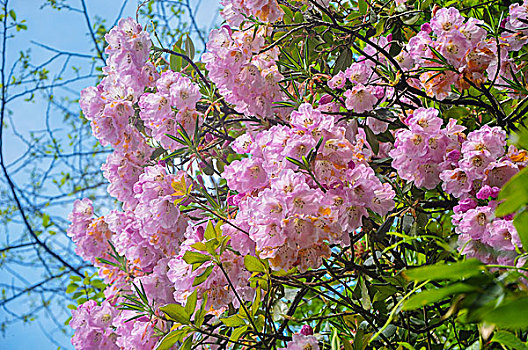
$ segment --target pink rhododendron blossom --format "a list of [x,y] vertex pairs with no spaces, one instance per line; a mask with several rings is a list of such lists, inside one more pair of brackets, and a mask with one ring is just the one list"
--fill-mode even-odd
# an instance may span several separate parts
[[75,349],[86,349],[90,350],[107,349],[119,349],[119,346],[116,344],[117,334],[113,332],[111,327],[113,320],[117,315],[118,311],[108,301],[104,301],[99,307],[96,301],[89,300],[78,307],[77,310],[72,310],[72,318],[69,324],[76,331],[71,341]]
[[374,106],[378,99],[374,96],[374,87],[366,86],[359,84],[350,90],[348,90],[343,94],[346,98],[346,107],[353,110],[358,113],[362,113],[366,111],[372,110]]
[[318,340],[312,335],[306,335],[301,332],[300,334],[294,334],[292,341],[288,342],[286,348],[279,348],[282,350],[304,350],[306,349],[319,350]]

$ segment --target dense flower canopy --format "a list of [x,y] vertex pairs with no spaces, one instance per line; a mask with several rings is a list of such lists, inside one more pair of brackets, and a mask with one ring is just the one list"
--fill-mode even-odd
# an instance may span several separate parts
[[[422,1],[407,5],[405,1],[347,4],[326,2],[225,1],[222,14],[227,24],[210,32],[207,50],[196,64],[180,46],[171,50],[153,46],[149,32],[131,18],[123,19],[105,36],[107,61],[100,84],[82,90],[80,104],[98,142],[114,149],[101,169],[109,183],[108,193],[120,203],[99,216],[88,198],[77,201],[69,218],[72,223],[68,231],[79,255],[96,266],[106,286],[103,300],[88,300],[77,307],[70,323],[75,332],[72,342],[76,349],[145,349],[242,347],[249,348],[314,349],[370,343],[374,348],[430,343],[428,321],[438,327],[434,342],[465,348],[444,321],[448,317],[455,328],[455,314],[481,295],[487,295],[481,285],[499,285],[508,301],[510,292],[519,296],[526,282],[519,273],[505,282],[496,275],[509,271],[525,271],[524,233],[518,231],[516,209],[500,214],[500,189],[527,166],[528,153],[508,141],[508,132],[518,129],[526,94],[524,63],[521,58],[528,40],[528,3],[492,7],[504,20],[498,20],[478,6],[462,11],[454,7],[429,9]],[[454,276],[415,278],[409,267],[445,262],[477,267]],[[435,297],[417,302],[417,296],[439,286],[417,282],[478,276],[482,277],[448,285]],[[500,326],[500,322],[481,317],[493,313],[499,302],[478,314],[456,320],[465,326],[483,321]],[[450,295],[459,297],[451,310],[439,302]],[[407,319],[393,317],[406,301]]]

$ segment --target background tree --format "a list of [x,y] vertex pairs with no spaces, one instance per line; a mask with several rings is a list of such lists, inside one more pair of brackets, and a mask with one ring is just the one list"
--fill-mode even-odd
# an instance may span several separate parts
[[[93,276],[93,268],[74,254],[74,247],[66,236],[68,222],[66,216],[76,198],[89,197],[98,205],[109,205],[112,201],[105,193],[106,182],[100,170],[101,165],[110,151],[91,137],[90,125],[81,113],[78,104],[80,89],[99,80],[106,58],[104,54],[104,34],[124,15],[137,15],[143,23],[157,30],[168,42],[176,42],[182,33],[188,33],[195,39],[198,53],[204,49],[207,29],[215,23],[216,10],[202,15],[204,5],[213,11],[217,6],[215,2],[187,1],[120,1],[109,4],[103,1],[1,1],[1,57],[0,156],[1,173],[0,188],[1,237],[0,246],[1,329],[7,337],[21,328],[20,324],[34,320],[32,328],[47,335],[55,344],[68,347],[64,335],[71,331],[64,324],[70,315],[71,294],[64,287],[73,275],[83,286],[80,293],[88,297],[99,292],[102,286]],[[38,337],[30,337],[39,344]],[[39,34],[47,32],[47,37]]]

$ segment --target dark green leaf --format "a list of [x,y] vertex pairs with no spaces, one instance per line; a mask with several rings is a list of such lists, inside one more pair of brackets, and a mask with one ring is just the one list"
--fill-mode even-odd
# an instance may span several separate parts
[[477,289],[477,287],[462,283],[457,283],[443,288],[426,290],[418,293],[410,297],[408,301],[404,304],[403,309],[406,310],[413,310],[435,302],[437,302],[451,295],[464,293],[473,291]]
[[195,278],[193,282],[193,286],[196,286],[202,283],[208,278],[212,271],[213,267],[213,265],[211,265],[206,268],[206,269],[202,274],[196,277]]
[[502,305],[487,313],[483,316],[483,320],[488,323],[494,324],[498,327],[512,330],[519,329],[525,330],[528,329],[528,297],[518,299],[505,301]]
[[525,210],[520,213],[517,214],[514,219],[513,222],[521,241],[523,247],[527,248],[528,246],[528,211]]
[[425,266],[408,270],[403,273],[410,279],[415,281],[436,280],[458,280],[480,274],[482,271],[483,263],[476,259],[467,260],[450,264],[441,263],[433,265]]
[[362,15],[366,15],[367,14],[368,6],[367,2],[364,0],[358,0],[358,5],[359,11]]
[[379,151],[379,142],[376,136],[373,132],[369,127],[365,125],[364,128],[363,126],[365,132],[367,141],[371,147],[373,152],[377,155]]
[[528,203],[528,168],[525,168],[511,178],[504,186],[498,196],[499,200],[504,200],[504,202],[500,204],[496,210],[496,215],[500,217],[516,211]]
[[496,332],[490,342],[495,342],[509,347],[516,350],[528,350],[528,346],[524,343],[518,338],[513,334],[509,332],[500,330]]
[[353,59],[353,55],[351,50],[349,48],[345,48],[340,54],[338,58],[337,58],[333,68],[333,73],[334,75],[341,71],[343,71],[351,65]]

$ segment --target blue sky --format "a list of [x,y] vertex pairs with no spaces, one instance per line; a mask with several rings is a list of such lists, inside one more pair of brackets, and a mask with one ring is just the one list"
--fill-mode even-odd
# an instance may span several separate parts
[[[16,33],[15,39],[11,40],[8,45],[8,66],[18,59],[18,51],[31,48],[32,58],[34,63],[44,62],[52,56],[52,52],[37,46],[35,43],[42,43],[48,46],[59,50],[80,53],[91,54],[92,47],[86,32],[86,23],[80,13],[64,10],[58,11],[48,7],[40,8],[45,0],[11,0],[10,5],[15,11],[18,19],[25,19],[29,30]],[[53,323],[45,314],[37,315],[40,321],[27,323],[19,322],[6,329],[5,337],[0,336],[0,349],[5,350],[32,349],[44,349],[71,348],[69,335],[62,335],[56,332]],[[13,113],[12,118],[18,131],[25,135],[34,130],[41,130],[45,128],[45,123],[43,109],[46,103],[38,98],[31,104],[20,100],[10,106]],[[116,19],[122,4],[122,0],[87,0],[88,10],[91,17],[99,16],[106,19],[112,24]],[[25,145],[16,137],[12,133],[11,127],[5,134],[4,144],[6,144],[5,153],[7,162],[17,159],[25,150]],[[197,14],[197,21],[200,27],[209,27],[217,12],[218,4],[216,0],[206,0],[201,3],[200,9]],[[69,91],[57,91],[61,93],[75,95],[81,89],[95,81],[85,81],[69,87]],[[135,16],[137,1],[130,0],[128,5],[123,9],[123,16]],[[30,269],[20,267],[19,272],[29,280],[33,278],[38,279],[38,275]],[[73,61],[69,65],[75,65],[81,68],[81,72],[86,72],[90,69],[83,60]],[[11,282],[9,275],[0,266],[0,281],[7,283]],[[58,62],[47,67],[51,73],[61,68],[63,62]],[[71,0],[67,3],[80,8],[80,0]],[[28,180],[23,175],[19,175],[14,179],[21,183]],[[51,331],[56,343],[49,340],[45,333]],[[11,304],[11,310],[27,306]],[[0,310],[0,321],[6,316],[4,311]],[[66,320],[67,314],[64,319],[56,320],[60,324]],[[64,208],[64,216],[71,208]],[[197,4],[196,0],[190,0],[193,6]],[[61,120],[62,116],[58,115],[56,122]],[[17,226],[12,225],[11,229],[17,230]]]

